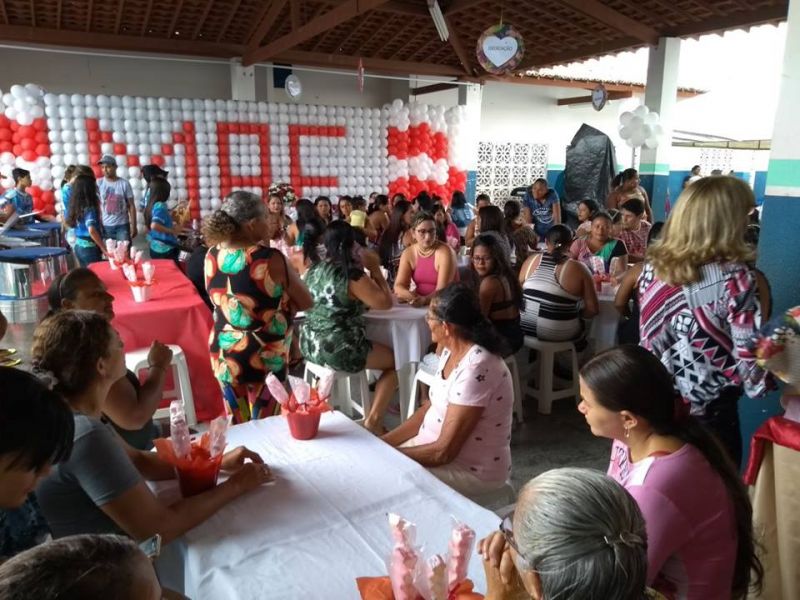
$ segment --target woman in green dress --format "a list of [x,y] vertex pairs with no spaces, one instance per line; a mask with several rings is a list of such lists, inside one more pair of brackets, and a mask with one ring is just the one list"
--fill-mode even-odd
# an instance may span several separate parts
[[366,274],[362,262],[357,256],[353,227],[344,220],[331,222],[325,234],[326,259],[312,266],[307,273],[305,280],[313,299],[313,307],[307,311],[300,342],[302,354],[309,361],[338,370],[355,373],[368,368],[383,371],[375,386],[375,393],[370,410],[364,421],[365,428],[376,433],[384,433],[383,418],[389,402],[397,386],[397,379],[392,348],[367,340],[364,312],[367,308],[383,310],[391,308],[393,301],[391,292],[383,277],[373,278]]
[[236,424],[276,414],[278,407],[266,390],[264,383],[267,373],[272,372],[280,379],[285,378],[293,332],[292,319],[295,311],[308,309],[311,305],[311,296],[302,281],[280,252],[263,245],[282,226],[276,215],[268,214],[261,198],[251,192],[233,191],[218,210],[204,220],[203,234],[210,246],[205,258],[205,281],[209,297],[214,306],[214,325],[210,341],[212,368],[222,388],[225,406]]

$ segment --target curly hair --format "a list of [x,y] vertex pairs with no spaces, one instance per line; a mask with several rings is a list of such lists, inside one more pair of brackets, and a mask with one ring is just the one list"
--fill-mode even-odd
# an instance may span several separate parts
[[220,208],[204,219],[202,226],[202,233],[208,245],[213,246],[220,243],[229,242],[240,234],[243,223],[266,214],[266,209],[260,197],[253,193],[241,190],[230,192]]
[[107,357],[112,338],[112,330],[107,319],[102,315],[91,311],[81,310],[63,310],[45,318],[35,329],[31,351],[35,370],[52,372],[58,380],[54,390],[69,398],[85,391],[92,383],[96,375],[94,367],[99,359]]
[[699,281],[701,265],[713,262],[733,262],[748,263],[754,259],[754,251],[745,241],[744,233],[748,224],[748,214],[755,204],[753,192],[746,183],[734,177],[720,176],[710,176],[697,181],[682,192],[664,227],[660,240],[648,248],[647,259],[653,266],[656,276],[665,283],[678,286]]

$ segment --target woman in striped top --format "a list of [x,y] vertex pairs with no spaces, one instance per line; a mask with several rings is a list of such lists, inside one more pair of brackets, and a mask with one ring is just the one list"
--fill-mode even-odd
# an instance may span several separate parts
[[567,257],[573,234],[566,225],[554,225],[546,235],[546,253],[535,254],[528,258],[520,271],[519,279],[523,289],[523,309],[521,313],[521,324],[524,333],[545,341],[566,341],[579,339],[583,333],[582,318],[590,318],[598,314],[598,302],[592,277],[588,270],[581,263]]

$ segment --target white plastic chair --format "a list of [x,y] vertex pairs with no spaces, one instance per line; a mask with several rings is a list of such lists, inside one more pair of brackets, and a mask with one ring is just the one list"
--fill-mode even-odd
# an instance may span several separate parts
[[[335,408],[345,408],[344,412],[352,417],[355,411],[365,418],[369,414],[371,403],[368,379],[366,370],[356,373],[351,373],[337,370],[321,365],[306,361],[304,379],[309,383],[313,383],[312,376],[319,378],[333,373],[334,378],[331,393],[331,402]],[[353,399],[351,383],[355,377],[359,392],[360,403]]]
[[[191,426],[197,424],[195,409],[187,360],[183,351],[179,346],[169,344],[173,354],[171,362],[174,390],[165,392],[163,396],[164,400],[172,400],[178,398],[183,402],[187,425]],[[149,348],[144,348],[126,353],[125,360],[127,369],[131,371],[138,377],[141,370],[148,368],[148,360]],[[160,419],[169,418],[169,407],[156,409],[152,419]]]
[[408,398],[400,398],[401,403],[400,412],[401,422],[410,419],[418,407],[417,404],[417,398],[420,383],[431,386],[435,379],[435,375],[418,368],[414,377],[411,388],[410,394]]
[[[536,399],[538,403],[538,412],[542,414],[550,414],[553,401],[570,397],[575,398],[579,397],[578,362],[577,350],[572,342],[551,342],[543,341],[531,336],[524,336],[524,346],[538,351],[538,358],[536,362],[538,368],[537,383],[538,387],[534,387],[528,382],[526,386],[526,393]],[[571,355],[572,385],[564,390],[553,390],[553,371],[555,354],[568,351]]]

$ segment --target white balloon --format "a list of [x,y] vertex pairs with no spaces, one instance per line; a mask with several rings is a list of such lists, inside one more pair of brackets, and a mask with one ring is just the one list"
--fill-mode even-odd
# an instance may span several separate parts
[[646,138],[645,143],[646,148],[650,149],[654,149],[658,146],[659,142],[658,137],[654,136],[653,136]]
[[639,105],[634,109],[633,113],[634,115],[643,119],[648,113],[649,111],[648,107],[645,105]]
[[629,125],[631,120],[633,119],[634,115],[631,111],[626,111],[621,114],[619,118],[619,122],[624,126],[625,126]]
[[8,119],[12,121],[16,120],[18,115],[17,110],[12,106],[10,106],[5,109],[4,114]]

